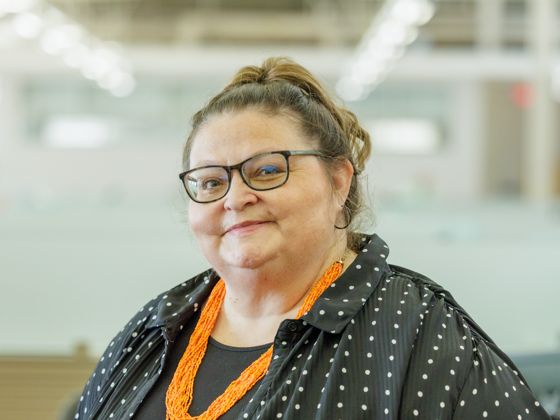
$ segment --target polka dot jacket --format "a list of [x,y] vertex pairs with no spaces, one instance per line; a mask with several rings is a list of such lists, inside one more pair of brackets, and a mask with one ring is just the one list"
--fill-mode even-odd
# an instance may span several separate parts
[[[493,342],[443,288],[421,274],[387,263],[388,247],[378,235],[364,236],[361,252],[353,263],[316,302],[312,309],[299,320],[286,320],[281,323],[274,341],[273,361],[249,403],[240,412],[239,419],[441,419],[549,419],[512,362]],[[209,269],[146,304],[110,343],[86,385],[79,403],[75,419],[133,419],[136,410],[158,378],[174,339],[204,303],[219,276]]]

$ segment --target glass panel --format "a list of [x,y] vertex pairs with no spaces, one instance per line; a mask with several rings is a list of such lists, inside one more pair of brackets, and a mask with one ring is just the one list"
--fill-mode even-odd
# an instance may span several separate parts
[[190,118],[204,104],[211,93],[219,90],[222,81],[217,78],[209,80],[197,78],[181,80],[158,78],[139,79],[137,87],[133,94],[125,98],[117,98],[86,81],[76,80],[57,77],[46,77],[31,80],[24,84],[22,92],[24,118],[22,117],[24,138],[29,142],[57,148],[101,148],[118,147],[126,145],[157,145],[182,144],[189,132]]

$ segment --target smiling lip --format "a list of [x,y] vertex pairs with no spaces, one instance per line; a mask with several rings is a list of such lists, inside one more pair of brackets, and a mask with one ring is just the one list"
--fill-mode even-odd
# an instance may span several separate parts
[[225,233],[234,233],[238,234],[251,232],[267,222],[265,221],[244,221],[246,222],[239,223],[229,227],[226,231]]

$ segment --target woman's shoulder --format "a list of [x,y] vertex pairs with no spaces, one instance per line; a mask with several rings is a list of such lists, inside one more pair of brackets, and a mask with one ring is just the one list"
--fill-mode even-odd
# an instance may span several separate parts
[[140,308],[113,338],[102,355],[94,371],[86,384],[80,399],[79,410],[92,416],[96,413],[111,413],[113,408],[117,414],[129,406],[120,406],[120,400],[126,400],[125,396],[135,387],[139,387],[138,378],[133,372],[139,373],[139,369],[145,372],[145,378],[152,378],[160,368],[158,363],[163,352],[165,340],[172,341],[188,320],[200,307],[217,279],[215,271],[207,270],[157,295]]
[[417,287],[429,291],[435,294],[439,294],[442,298],[446,297],[451,298],[452,301],[456,303],[449,291],[429,277],[413,270],[394,264],[388,264],[390,270],[388,274],[388,278],[401,281],[409,282],[413,283]]
[[412,356],[418,355],[423,365],[428,360],[436,360],[428,356],[451,363],[459,359],[463,368],[467,366],[464,362],[469,360],[470,364],[467,370],[472,366],[476,366],[476,359],[482,357],[482,354],[491,355],[513,367],[514,365],[510,358],[501,349],[446,288],[425,275],[401,266],[389,264],[390,271],[387,276],[387,292],[401,297],[395,300],[402,308],[403,316],[407,317],[411,326],[415,328],[415,338]]
[[398,288],[406,287],[411,288],[416,291],[407,302],[408,306],[418,305],[422,311],[421,321],[431,313],[431,318],[437,317],[456,318],[461,329],[466,329],[479,339],[485,341],[494,345],[493,341],[462,306],[457,301],[450,291],[429,277],[413,270],[397,265],[389,264],[390,271],[387,277]]
[[449,410],[449,414],[458,419],[485,418],[519,418],[542,419],[549,418],[533,395],[522,375],[512,361],[484,331],[446,289],[428,277],[415,271],[395,265],[389,265],[390,270],[387,275],[386,291],[398,297],[397,303],[402,307],[402,315],[408,313],[415,336],[410,354],[403,394],[403,411],[410,413],[412,417],[426,413]]
[[468,341],[474,350],[481,345],[487,346],[500,357],[509,362],[508,356],[496,345],[494,341],[473,318],[457,301],[453,295],[445,287],[423,274],[401,266],[389,264],[390,271],[387,276],[388,286],[392,285],[392,293],[397,293],[401,290],[406,290],[406,300],[402,300],[398,303],[403,303],[407,311],[417,317],[417,324],[418,334],[416,346],[438,347],[438,341],[442,341],[444,336],[448,338],[454,336],[457,341]]
[[135,329],[139,327],[146,329],[157,327],[164,327],[168,338],[172,338],[178,331],[180,326],[186,322],[198,309],[206,299],[212,288],[218,279],[218,275],[212,269],[208,269],[169,289],[160,293],[145,304],[139,310],[125,326],[122,331],[125,336],[132,334]]

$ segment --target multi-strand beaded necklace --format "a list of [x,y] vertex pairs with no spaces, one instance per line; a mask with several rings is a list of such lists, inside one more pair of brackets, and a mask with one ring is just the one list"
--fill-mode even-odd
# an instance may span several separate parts
[[[202,311],[196,326],[190,338],[187,348],[178,365],[166,394],[166,420],[216,420],[225,413],[243,397],[266,373],[271,361],[273,350],[272,346],[242,372],[238,378],[231,382],[224,392],[213,401],[205,412],[197,416],[191,416],[188,411],[192,402],[195,377],[206,352],[208,341],[217,319],[226,294],[225,282],[221,278],[214,287]],[[317,299],[341,274],[343,267],[343,259],[332,264],[326,272],[312,286],[296,316],[296,320],[310,310]]]

